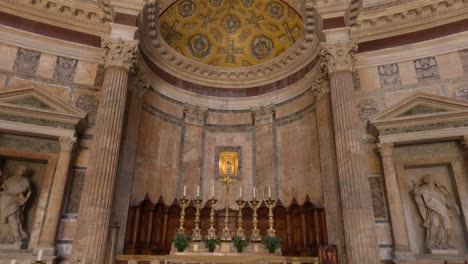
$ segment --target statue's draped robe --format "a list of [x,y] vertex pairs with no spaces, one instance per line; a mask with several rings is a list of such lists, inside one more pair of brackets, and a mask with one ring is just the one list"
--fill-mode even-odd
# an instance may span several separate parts
[[[22,176],[14,176],[5,180],[2,185],[3,191],[0,192],[0,225],[4,225],[9,224],[9,228],[17,228],[14,233],[19,235],[20,237],[9,238],[15,240],[20,240],[24,239],[26,235],[22,229],[21,221],[20,217],[22,212],[22,207],[28,198],[24,194],[30,192],[30,187],[29,180]],[[5,240],[6,232],[11,231],[10,229],[8,230],[0,230],[0,241]],[[16,222],[14,227],[9,222],[13,218]],[[4,226],[0,229],[6,229]],[[16,242],[14,241],[8,241],[11,242]]]

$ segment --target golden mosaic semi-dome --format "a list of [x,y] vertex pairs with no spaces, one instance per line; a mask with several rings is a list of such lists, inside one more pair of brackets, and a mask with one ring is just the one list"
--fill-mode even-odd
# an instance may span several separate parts
[[299,14],[285,2],[278,0],[178,0],[165,10],[160,17],[161,34],[167,43],[178,52],[191,59],[210,65],[226,67],[243,67],[255,65],[273,59],[292,46],[301,35],[302,20]]

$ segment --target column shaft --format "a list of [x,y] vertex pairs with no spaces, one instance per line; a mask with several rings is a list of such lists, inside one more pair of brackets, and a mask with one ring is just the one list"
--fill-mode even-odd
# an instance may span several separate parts
[[353,103],[354,91],[352,75],[351,71],[338,71],[331,74],[330,79],[330,86],[332,103],[336,148],[338,170],[341,192],[341,196],[348,263],[353,264],[374,264],[380,262],[377,245],[375,230],[375,226],[370,193],[370,188],[364,168],[365,163],[362,150],[360,148],[360,136],[358,114],[355,106]]
[[39,247],[42,247],[53,250],[60,220],[61,220],[61,215],[63,204],[66,185],[71,159],[71,155],[76,138],[59,138],[60,146],[60,153],[59,153],[57,165],[51,191],[43,228],[39,238]]

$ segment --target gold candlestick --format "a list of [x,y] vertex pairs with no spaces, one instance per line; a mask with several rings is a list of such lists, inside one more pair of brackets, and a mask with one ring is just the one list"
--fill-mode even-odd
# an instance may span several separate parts
[[201,241],[202,237],[201,236],[201,229],[199,228],[200,218],[200,207],[202,200],[197,197],[198,198],[194,200],[196,206],[195,223],[195,227],[193,231],[192,238],[193,241],[197,242]]
[[217,181],[219,181],[226,185],[225,207],[225,211],[224,228],[222,232],[222,237],[220,238],[224,241],[231,241],[231,234],[229,228],[229,193],[231,184],[238,181],[237,179],[232,178],[230,174],[225,174]]
[[243,214],[242,210],[244,206],[245,202],[246,201],[243,201],[241,197],[238,198],[240,199],[236,201],[239,207],[238,217],[237,224],[238,222],[238,227],[236,232],[236,236],[238,236],[242,238],[243,239],[245,239],[245,236],[244,231],[242,227],[242,220]]
[[273,207],[274,201],[270,196],[266,201],[269,208],[269,212],[268,217],[269,228],[267,232],[268,235],[271,236],[275,236],[276,231],[275,231],[273,227],[274,226],[274,222]]
[[254,196],[254,198],[251,202],[253,209],[253,218],[252,222],[253,224],[253,228],[251,237],[251,241],[254,242],[261,242],[260,231],[258,228],[258,222],[257,207],[259,203],[256,199]]
[[184,226],[185,218],[185,211],[188,200],[188,199],[184,198],[186,197],[184,195],[180,200],[182,206],[181,211],[179,222],[179,228],[176,232],[184,234],[185,232]]
[[208,200],[210,204],[211,208],[210,215],[210,228],[209,228],[207,237],[208,239],[215,238],[217,237],[216,233],[216,229],[214,228],[215,220],[215,205],[217,201],[217,200],[213,198],[209,200]]

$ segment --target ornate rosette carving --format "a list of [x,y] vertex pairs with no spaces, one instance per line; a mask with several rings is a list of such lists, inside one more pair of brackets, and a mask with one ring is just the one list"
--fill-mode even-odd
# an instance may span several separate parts
[[208,113],[208,109],[206,108],[201,108],[198,106],[186,105],[184,108],[185,119],[186,123],[189,123],[195,125],[203,125],[204,120]]
[[103,38],[101,44],[105,51],[105,66],[113,66],[122,67],[128,70],[135,64],[136,60],[136,50],[138,41],[127,41],[120,38],[119,39],[109,38]]
[[319,98],[330,91],[329,86],[328,78],[326,76],[322,76],[318,79],[313,81],[313,82],[312,86],[310,90],[314,95],[317,98]]
[[391,143],[378,143],[377,146],[377,148],[382,158],[383,157],[391,157],[393,154],[393,149],[394,145]]
[[76,138],[68,137],[60,137],[59,139],[60,149],[61,151],[70,152],[72,151],[74,147],[77,140]]
[[340,71],[352,71],[355,63],[355,53],[357,50],[357,40],[353,40],[345,43],[329,44],[325,43],[321,43],[321,49],[320,54],[322,61],[321,65],[326,72],[330,74]]

